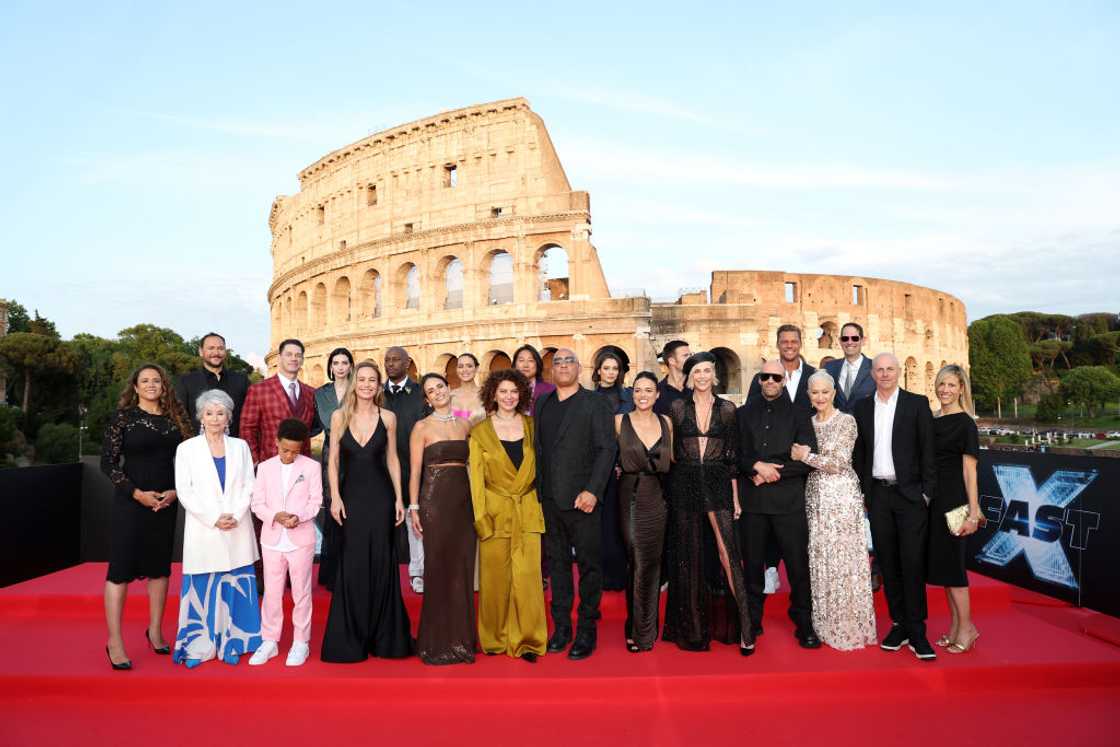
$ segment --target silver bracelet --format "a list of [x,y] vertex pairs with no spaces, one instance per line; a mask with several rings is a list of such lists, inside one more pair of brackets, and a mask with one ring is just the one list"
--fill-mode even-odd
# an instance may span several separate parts
[[420,507],[419,504],[409,504],[408,509],[408,510],[413,511],[419,511]]

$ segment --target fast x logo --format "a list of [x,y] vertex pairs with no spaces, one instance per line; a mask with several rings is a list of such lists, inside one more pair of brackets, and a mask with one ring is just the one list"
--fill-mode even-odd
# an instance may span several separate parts
[[1085,549],[1089,532],[1099,527],[1100,514],[1068,508],[1074,499],[1100,475],[1097,470],[1078,471],[1068,470],[1055,471],[1042,486],[1037,487],[1029,466],[997,463],[992,469],[1003,496],[981,496],[982,510],[999,529],[976,556],[978,560],[1004,567],[1022,553],[1035,577],[1040,580],[1074,589],[1079,587],[1060,540],[1065,526],[1070,529],[1070,546],[1076,549]]

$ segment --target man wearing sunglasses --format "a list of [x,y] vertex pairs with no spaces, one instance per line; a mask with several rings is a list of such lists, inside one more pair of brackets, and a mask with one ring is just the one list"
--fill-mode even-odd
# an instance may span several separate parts
[[825,369],[833,378],[836,383],[835,407],[842,412],[852,413],[856,404],[860,400],[870,396],[875,392],[876,386],[871,374],[872,370],[871,360],[862,353],[864,335],[862,326],[854,322],[846,322],[840,330],[840,343],[845,357],[841,360],[835,360],[825,365]]

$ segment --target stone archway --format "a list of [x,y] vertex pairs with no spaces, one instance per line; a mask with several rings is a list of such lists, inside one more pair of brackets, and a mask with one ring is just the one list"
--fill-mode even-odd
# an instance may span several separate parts
[[839,331],[837,323],[831,320],[820,323],[820,334],[817,341],[819,349],[824,350],[839,349]]
[[739,395],[743,393],[742,384],[742,368],[739,356],[729,348],[723,347],[711,348],[710,352],[717,357],[716,367],[716,376],[719,382],[715,388],[717,394]]
[[437,271],[437,277],[442,278],[443,295],[442,302],[442,308],[448,310],[461,309],[464,305],[464,264],[462,260],[452,255],[448,255],[441,259]]
[[318,332],[322,330],[326,327],[327,295],[327,290],[325,282],[320,282],[315,285],[311,299],[310,316],[310,325],[309,329],[313,332]]
[[537,300],[544,301],[550,301],[569,300],[571,291],[570,284],[570,264],[568,252],[565,248],[557,244],[545,244],[537,251],[534,265],[537,276]]
[[367,315],[373,318],[381,317],[382,305],[382,277],[376,269],[371,268],[364,272],[358,285],[358,301],[359,315],[363,317]]
[[442,374],[447,380],[449,387],[453,389],[458,387],[460,384],[457,373],[457,356],[449,353],[438,355],[431,370]]
[[504,352],[500,350],[492,350],[484,354],[482,368],[488,374],[498,370],[502,370],[512,368],[512,363],[510,357]]
[[559,348],[553,347],[546,347],[541,351],[542,363],[542,370],[539,374],[541,379],[546,382],[552,383],[552,361],[556,351]]
[[922,384],[918,380],[918,364],[915,358],[909,356],[904,363],[904,379],[903,388],[913,393],[921,393]]
[[484,269],[486,280],[486,290],[485,305],[490,306],[514,303],[514,263],[512,254],[504,249],[497,249],[488,254],[484,262]]
[[308,295],[306,291],[300,291],[296,299],[294,314],[294,331],[296,335],[302,335],[308,328]]
[[331,293],[328,318],[331,324],[343,324],[348,323],[352,320],[351,305],[351,284],[348,277],[344,276],[338,278]]

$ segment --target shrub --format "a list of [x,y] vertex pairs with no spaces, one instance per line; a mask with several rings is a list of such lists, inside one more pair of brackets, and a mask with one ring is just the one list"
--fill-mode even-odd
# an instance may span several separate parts
[[39,430],[35,443],[36,462],[43,464],[59,464],[77,461],[78,437],[78,430],[76,426],[66,423],[49,423],[43,425]]

